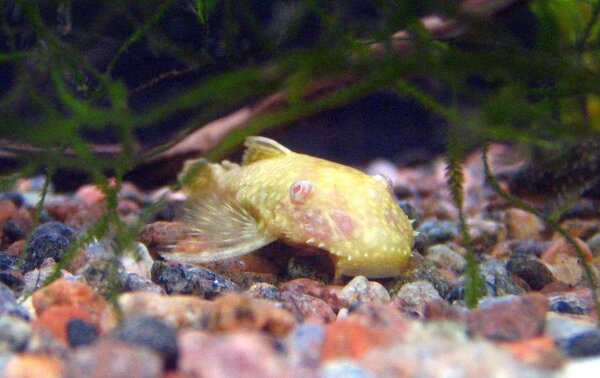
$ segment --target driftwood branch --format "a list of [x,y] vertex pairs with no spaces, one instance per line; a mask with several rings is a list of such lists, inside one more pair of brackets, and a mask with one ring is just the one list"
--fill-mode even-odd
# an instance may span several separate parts
[[[141,172],[151,169],[153,177],[160,177],[162,172],[168,172],[168,176],[174,177],[184,160],[190,157],[202,155],[211,150],[222,140],[233,131],[241,129],[261,116],[285,108],[289,103],[285,92],[279,92],[268,96],[252,104],[247,105],[223,117],[214,120],[198,128],[164,151],[151,156],[128,176],[135,181],[142,180],[151,185],[166,182],[160,179],[148,181],[148,177]],[[465,0],[459,9],[468,17],[474,17],[482,19],[492,18],[527,1],[511,0]],[[424,28],[428,30],[434,38],[442,40],[454,38],[466,32],[467,28],[457,20],[447,19],[434,14],[421,19]],[[313,83],[306,89],[305,97],[307,101],[324,98],[359,81],[360,77],[348,75],[345,77],[326,80]],[[0,173],[17,165],[18,155],[39,153],[43,150],[9,140],[0,140]],[[396,54],[410,54],[412,50],[412,35],[407,31],[400,31],[392,34],[390,44]],[[115,156],[123,151],[119,144],[91,145],[98,155],[107,157]],[[385,52],[386,44],[380,43],[372,43],[369,48],[376,54]],[[142,156],[149,151],[149,147],[137,146],[138,151]],[[67,150],[66,155],[73,155],[73,151]]]

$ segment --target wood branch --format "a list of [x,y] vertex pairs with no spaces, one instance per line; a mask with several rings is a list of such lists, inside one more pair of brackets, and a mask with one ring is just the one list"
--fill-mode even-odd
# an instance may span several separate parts
[[[212,121],[192,132],[163,152],[149,158],[128,176],[136,181],[143,181],[152,185],[167,181],[142,178],[148,175],[139,173],[149,169],[155,177],[165,174],[172,179],[185,159],[194,156],[199,156],[213,149],[222,140],[233,131],[241,129],[259,117],[281,109],[289,105],[286,93],[278,92],[237,110],[225,116]],[[491,18],[511,8],[526,2],[522,0],[464,0],[459,9],[468,17]],[[450,39],[464,34],[467,28],[456,20],[448,19],[438,15],[431,15],[421,19],[423,26],[436,39]],[[330,95],[357,82],[361,77],[347,75],[346,77],[326,80],[313,83],[306,89],[305,100],[317,100]],[[7,168],[14,167],[18,154],[39,153],[40,149],[6,140],[0,140],[0,173]],[[412,35],[407,31],[400,31],[392,34],[390,44],[396,54],[409,54],[412,50]],[[91,146],[96,153],[103,156],[115,156],[123,151],[121,146],[112,144]],[[375,54],[384,53],[387,45],[380,43],[373,43],[369,46]],[[138,145],[139,152],[143,154],[150,148]],[[67,150],[66,155],[72,155],[72,151]]]

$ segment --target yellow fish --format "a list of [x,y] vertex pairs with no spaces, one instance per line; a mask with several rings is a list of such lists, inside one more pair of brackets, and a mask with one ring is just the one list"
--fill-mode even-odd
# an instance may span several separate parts
[[195,252],[177,251],[164,254],[164,258],[196,263],[215,261],[247,254],[278,239],[293,244],[302,244],[324,249],[331,254],[336,267],[336,277],[362,275],[373,278],[391,277],[401,274],[411,257],[414,237],[412,223],[394,200],[389,180],[382,176],[370,176],[356,169],[307,155],[296,153],[268,138],[255,136],[247,138],[242,166],[226,161],[216,165],[204,159],[188,161],[179,177],[188,196],[187,221],[193,233],[198,235],[200,248]]

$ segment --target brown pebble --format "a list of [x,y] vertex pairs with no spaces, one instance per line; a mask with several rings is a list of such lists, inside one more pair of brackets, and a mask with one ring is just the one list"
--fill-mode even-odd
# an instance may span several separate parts
[[295,325],[293,316],[288,312],[278,308],[271,301],[250,298],[239,294],[231,293],[218,297],[214,302],[214,307],[209,316],[208,323],[208,329],[221,332],[235,332],[245,330],[252,330],[264,332],[277,337],[285,336]]
[[118,300],[122,312],[125,317],[136,316],[151,316],[160,320],[178,329],[189,327],[205,327],[208,321],[209,314],[214,310],[214,302],[191,295],[174,295],[168,296],[157,293],[147,292],[129,292],[119,295]]
[[56,357],[47,355],[29,354],[21,354],[9,360],[3,372],[3,378],[37,378],[41,377],[48,378],[59,378],[64,377],[64,362]]
[[96,185],[92,184],[82,185],[76,192],[75,195],[82,201],[86,203],[91,204],[102,202],[106,201],[106,195],[103,190]]
[[140,233],[140,241],[147,247],[150,252],[156,256],[156,253],[176,244],[186,233],[187,227],[184,223],[176,222],[159,221],[146,225]]
[[25,249],[27,243],[26,240],[18,240],[10,245],[7,249],[6,252],[11,256],[15,257],[19,257],[21,254]]
[[526,240],[540,240],[544,229],[544,224],[538,217],[531,213],[517,208],[511,208],[506,211],[506,222],[509,234],[513,239]]

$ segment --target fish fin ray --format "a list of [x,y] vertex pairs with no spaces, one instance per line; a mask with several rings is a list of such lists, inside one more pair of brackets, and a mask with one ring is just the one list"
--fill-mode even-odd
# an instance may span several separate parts
[[247,137],[245,144],[246,149],[243,156],[242,165],[247,165],[262,160],[280,157],[291,154],[292,151],[275,141],[265,137],[257,136]]
[[171,252],[164,253],[163,258],[196,263],[217,261],[240,256],[250,253],[274,241],[276,237],[271,234],[245,209],[240,205],[230,195],[223,195],[212,192],[204,196],[197,197],[189,201],[186,206],[185,221],[189,226],[188,235],[199,239],[184,240],[181,245],[176,245],[171,248]]

